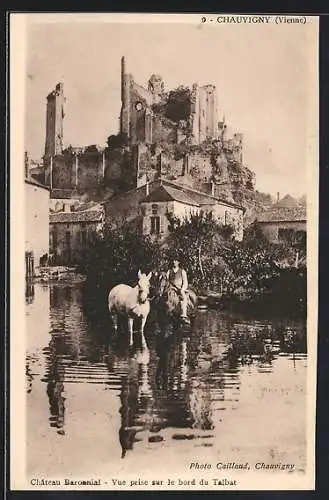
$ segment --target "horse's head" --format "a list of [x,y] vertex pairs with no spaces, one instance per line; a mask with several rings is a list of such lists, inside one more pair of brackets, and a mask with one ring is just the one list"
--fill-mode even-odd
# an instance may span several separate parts
[[151,293],[154,297],[158,298],[162,297],[166,287],[167,283],[167,279],[166,272],[162,271],[155,271],[152,276],[151,283]]
[[167,277],[167,273],[165,272],[160,272],[159,275],[159,284],[158,293],[160,297],[162,297],[168,284]]
[[139,303],[145,303],[147,300],[149,295],[150,285],[150,280],[152,275],[152,271],[147,275],[139,271],[138,274],[138,285],[137,283],[138,289],[138,299]]

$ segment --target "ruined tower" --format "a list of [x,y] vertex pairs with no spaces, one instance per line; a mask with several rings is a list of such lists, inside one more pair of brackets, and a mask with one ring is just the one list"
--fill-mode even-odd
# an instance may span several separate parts
[[61,154],[63,150],[63,130],[64,108],[65,99],[63,89],[63,83],[58,83],[55,88],[47,97],[46,126],[45,158]]
[[195,83],[192,88],[191,103],[191,123],[192,143],[199,144],[208,139],[215,139],[218,135],[217,110],[217,104],[216,87],[212,85],[199,86]]
[[131,105],[130,92],[130,76],[126,72],[126,68],[125,59],[123,56],[121,59],[121,102],[120,125],[120,133],[130,138],[130,109]]
[[153,103],[157,103],[162,100],[161,99],[164,92],[164,84],[163,80],[161,76],[156,74],[152,74],[148,82],[148,90],[152,95],[152,101]]

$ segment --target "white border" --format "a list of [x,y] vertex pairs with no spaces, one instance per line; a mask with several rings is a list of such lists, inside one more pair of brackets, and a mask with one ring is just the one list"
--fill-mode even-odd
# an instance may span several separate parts
[[[31,489],[25,474],[26,454],[25,431],[26,414],[25,401],[25,368],[24,271],[24,184],[23,180],[24,164],[24,118],[25,100],[23,83],[25,79],[25,30],[27,15],[34,22],[57,22],[60,15],[61,22],[136,23],[171,23],[200,25],[201,14],[110,14],[10,14],[10,20],[10,153],[11,177],[10,192],[10,243],[11,247],[10,262],[10,340],[11,344],[10,367],[10,410],[11,420],[10,445],[11,489]],[[308,20],[316,25],[316,29],[309,32],[309,46],[314,55],[312,77],[309,86],[312,90],[309,95],[308,143],[305,152],[308,162],[308,188],[307,199],[308,221],[307,243],[308,247],[308,316],[307,321],[308,343],[307,426],[307,472],[304,477],[300,476],[281,477],[258,474],[238,477],[240,486],[234,490],[262,489],[269,490],[309,490],[314,489],[315,477],[315,421],[316,393],[318,274],[318,185],[319,181],[318,166],[318,111],[319,107],[318,86],[318,33],[319,17],[313,17]],[[97,491],[92,487],[84,487],[80,489]]]

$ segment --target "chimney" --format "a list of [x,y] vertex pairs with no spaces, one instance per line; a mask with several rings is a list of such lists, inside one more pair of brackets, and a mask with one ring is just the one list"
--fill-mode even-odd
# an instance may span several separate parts
[[280,198],[280,194],[281,193],[277,192],[277,202],[279,202]]
[[145,187],[146,185],[146,198],[149,194],[149,181],[147,178],[146,183]]
[[211,181],[211,196],[213,196],[214,198],[215,194],[215,185],[214,181]]

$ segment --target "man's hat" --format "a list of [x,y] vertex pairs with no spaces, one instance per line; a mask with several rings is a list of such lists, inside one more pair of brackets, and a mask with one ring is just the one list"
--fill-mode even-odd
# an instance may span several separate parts
[[176,261],[181,262],[181,260],[179,256],[178,255],[174,255],[171,259],[171,263],[172,262]]

